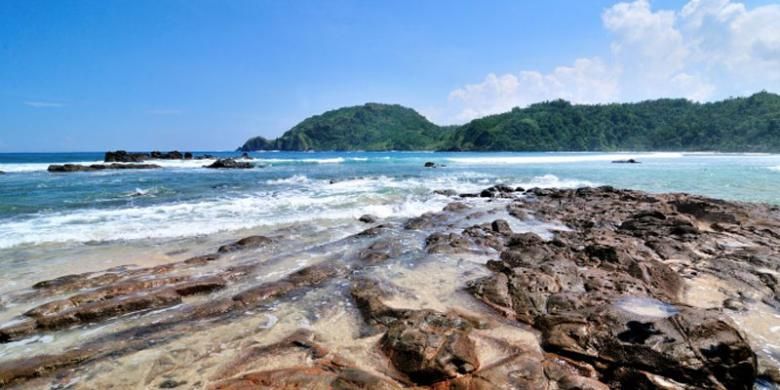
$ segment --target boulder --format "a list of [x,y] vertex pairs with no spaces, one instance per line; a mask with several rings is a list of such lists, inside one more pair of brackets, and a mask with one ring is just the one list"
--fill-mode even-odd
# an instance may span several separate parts
[[248,162],[243,162],[237,161],[231,158],[224,159],[219,159],[213,163],[204,167],[215,169],[246,169],[253,168],[252,164]]

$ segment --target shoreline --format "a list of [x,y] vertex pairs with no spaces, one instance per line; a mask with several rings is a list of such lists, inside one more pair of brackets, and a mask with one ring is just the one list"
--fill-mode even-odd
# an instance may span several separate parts
[[[701,387],[751,388],[755,379],[778,382],[778,349],[765,349],[780,322],[780,256],[780,210],[777,206],[725,201],[684,194],[656,194],[606,187],[560,190],[535,188],[524,192],[498,185],[482,191],[480,198],[454,196],[444,210],[406,219],[384,219],[368,224],[355,221],[357,233],[345,237],[281,230],[235,242],[219,249],[213,242],[174,256],[192,258],[143,267],[117,268],[50,280],[9,294],[3,306],[20,306],[27,310],[7,326],[0,325],[0,348],[34,338],[54,337],[52,349],[66,352],[35,356],[11,350],[9,356],[0,355],[0,385],[29,386],[70,383],[76,387],[175,384],[207,388],[239,388],[263,382],[271,386],[333,386],[337,384],[389,388],[412,385],[430,386],[573,385],[602,388],[641,383],[659,386],[670,381]],[[170,350],[188,351],[184,356],[159,366]],[[521,367],[529,374],[521,379],[509,374]],[[540,226],[537,234],[527,232],[530,220]],[[80,334],[100,331],[82,340]]]

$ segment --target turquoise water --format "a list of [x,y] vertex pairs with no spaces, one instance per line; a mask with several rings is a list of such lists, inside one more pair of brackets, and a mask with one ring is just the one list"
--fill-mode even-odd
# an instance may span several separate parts
[[[688,192],[726,199],[780,203],[780,155],[750,155],[666,153],[532,153],[322,152],[312,153],[252,152],[257,168],[246,170],[214,170],[202,168],[211,160],[173,161],[150,161],[163,165],[163,169],[54,174],[45,170],[50,163],[94,163],[102,160],[102,153],[0,154],[0,196],[0,249],[53,242],[62,243],[188,237],[257,226],[306,221],[349,219],[368,212],[380,216],[411,216],[442,207],[449,199],[431,193],[436,189],[452,189],[463,192],[474,191],[498,182],[527,187],[573,187],[604,184],[657,192]],[[613,159],[637,158],[642,164],[611,164]],[[445,166],[433,169],[422,167],[427,160]],[[220,156],[229,156],[238,154],[208,152]]]

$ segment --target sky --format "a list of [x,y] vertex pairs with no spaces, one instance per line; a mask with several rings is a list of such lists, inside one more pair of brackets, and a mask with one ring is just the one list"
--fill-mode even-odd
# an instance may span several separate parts
[[396,103],[412,107],[437,124],[453,124],[559,97],[577,103],[629,102],[664,97],[682,97],[697,101],[712,101],[761,91],[780,92],[780,1],[750,0],[631,1],[581,0],[514,1],[400,0],[388,1],[342,0],[315,1],[213,0],[5,0],[0,2],[0,152],[139,150],[233,150],[251,136],[276,137],[305,118],[330,109],[369,102]]

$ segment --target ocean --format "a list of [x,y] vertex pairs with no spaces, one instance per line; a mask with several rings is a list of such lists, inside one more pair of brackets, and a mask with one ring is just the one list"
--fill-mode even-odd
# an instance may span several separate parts
[[[102,163],[102,153],[60,153],[0,154],[0,194],[0,249],[50,243],[85,243],[152,238],[158,239],[196,236],[237,229],[319,219],[336,220],[353,219],[367,213],[379,216],[412,216],[441,208],[448,200],[431,192],[438,189],[453,189],[460,192],[476,191],[496,182],[525,187],[569,187],[604,185],[658,192],[686,192],[733,200],[780,203],[780,155],[691,153],[444,153],[406,152],[317,152],[313,153],[257,152],[251,154],[257,168],[246,170],[215,170],[202,167],[214,160],[163,160],[150,162],[162,165],[164,169],[75,173],[48,173],[45,168],[54,163]],[[611,164],[612,160],[636,158],[641,164]],[[204,152],[217,156],[236,156],[235,152]],[[426,161],[438,163],[438,168],[422,168]]]

